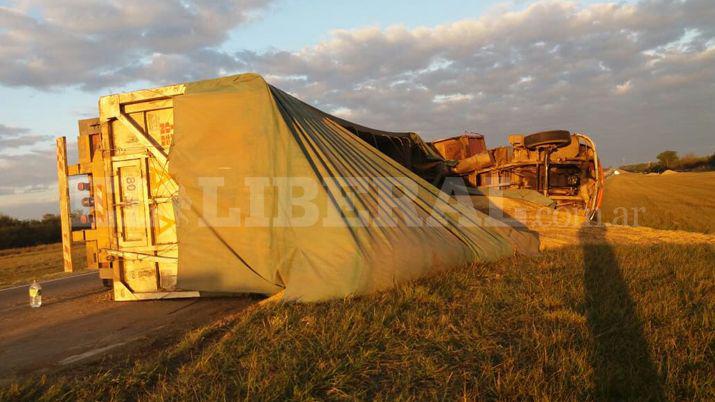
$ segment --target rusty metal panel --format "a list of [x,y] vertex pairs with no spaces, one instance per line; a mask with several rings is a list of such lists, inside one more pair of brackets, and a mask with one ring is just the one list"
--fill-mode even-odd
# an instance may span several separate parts
[[173,138],[173,109],[168,108],[166,109],[161,109],[148,111],[146,112],[147,132],[161,147],[168,154]]
[[470,134],[465,134],[460,136],[443,139],[432,142],[432,145],[443,158],[451,160],[460,160],[465,159],[482,152],[486,151],[486,144],[482,135]]
[[551,161],[563,161],[577,158],[579,153],[580,147],[579,141],[576,136],[572,136],[570,144],[564,147],[558,149],[554,151],[551,155]]
[[78,138],[78,156],[80,168],[80,172],[85,173],[89,173],[91,170],[91,165],[94,152],[98,147],[98,143],[100,132],[100,124],[98,118],[78,120],[79,135]]

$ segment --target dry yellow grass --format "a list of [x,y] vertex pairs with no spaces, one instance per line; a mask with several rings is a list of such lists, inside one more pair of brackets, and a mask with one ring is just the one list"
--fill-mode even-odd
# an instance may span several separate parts
[[611,223],[652,227],[657,229],[680,230],[715,234],[715,172],[695,172],[675,173],[667,175],[649,175],[624,172],[607,180],[602,210],[603,221]]
[[[62,252],[62,247],[60,243],[55,244],[45,245],[23,248],[0,250],[0,288],[19,283],[26,283],[35,279],[45,279],[58,277],[66,275],[63,271]],[[76,244],[73,248],[73,258],[74,264],[77,269],[82,269],[85,265],[85,247],[81,244]]]
[[652,244],[648,245],[611,245],[585,232],[580,236],[590,239],[582,245],[550,249],[535,258],[517,256],[494,263],[460,268],[374,295],[316,304],[286,304],[251,310],[189,333],[184,340],[152,356],[85,370],[80,377],[69,372],[44,379],[29,379],[0,390],[0,399],[89,400],[452,400],[536,399],[543,400],[712,400],[715,396],[713,346],[715,342],[715,274],[715,251],[711,245]]
[[597,222],[589,224],[581,212],[567,209],[552,209],[509,199],[492,198],[492,205],[496,205],[507,215],[522,224],[528,229],[539,234],[542,250],[592,242],[628,245],[649,245],[663,243],[667,243],[683,245],[694,244],[708,244],[715,245],[715,234],[693,232],[682,230],[663,230],[642,226],[636,226],[616,225],[606,222],[602,225]]
[[[715,319],[715,235],[641,227],[588,225],[581,215],[562,210],[554,211],[510,200],[492,200],[508,214],[522,220],[526,229],[540,233],[543,253],[535,257],[518,256],[492,263],[459,268],[378,294],[314,304],[283,304],[253,309],[188,333],[180,343],[138,360],[87,369],[81,377],[66,372],[47,378],[31,378],[0,390],[0,399],[88,400],[101,399],[126,400],[482,400],[522,399],[551,400],[715,400]],[[699,206],[707,201],[692,199]]]

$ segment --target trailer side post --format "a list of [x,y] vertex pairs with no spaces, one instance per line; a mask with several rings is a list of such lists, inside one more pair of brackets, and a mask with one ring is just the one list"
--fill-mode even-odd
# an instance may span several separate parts
[[71,249],[72,241],[70,208],[69,201],[68,170],[66,144],[66,137],[57,137],[56,142],[57,166],[59,199],[63,253],[63,263],[65,272],[73,272],[73,266]]

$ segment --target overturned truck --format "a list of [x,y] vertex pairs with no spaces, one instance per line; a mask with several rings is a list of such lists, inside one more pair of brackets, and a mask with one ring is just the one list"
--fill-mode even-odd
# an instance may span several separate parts
[[508,136],[509,146],[487,149],[483,135],[468,132],[463,135],[432,142],[431,145],[444,159],[457,161],[450,169],[451,174],[463,177],[467,185],[472,188],[505,190],[514,188],[534,190],[552,199],[560,206],[582,209],[589,219],[593,218],[599,209],[603,194],[603,173],[594,142],[587,135],[561,130],[554,130],[525,135],[516,134]]
[[[588,203],[597,198],[598,187],[588,187],[590,181],[598,182],[600,172],[594,146],[585,136],[569,137],[590,142],[589,148],[561,158],[559,152],[575,145],[554,143],[526,147],[528,157],[522,160],[515,145],[510,159],[500,157],[502,151],[470,146],[472,138],[426,143],[415,133],[374,130],[325,113],[266,83],[259,75],[247,74],[101,97],[98,118],[79,121],[78,164],[67,164],[66,138],[57,138],[58,174],[65,268],[72,271],[72,242],[85,242],[88,268],[98,269],[100,278],[113,288],[114,299],[124,301],[240,293],[281,294],[285,300],[313,301],[373,292],[450,267],[497,259],[517,252],[532,253],[539,249],[537,237],[505,224],[445,195],[438,187],[446,178],[462,180],[466,188],[519,186],[539,190],[550,196],[580,197]],[[86,210],[82,227],[72,226],[69,182],[72,176],[82,177],[77,187]],[[565,173],[579,176],[578,183],[557,184]],[[461,147],[459,159],[447,150]],[[514,175],[508,182],[503,179],[508,172]]]

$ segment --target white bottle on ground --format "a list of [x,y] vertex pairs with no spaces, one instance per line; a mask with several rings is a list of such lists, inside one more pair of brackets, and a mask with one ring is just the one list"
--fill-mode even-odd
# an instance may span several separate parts
[[34,279],[29,288],[30,304],[32,308],[39,308],[42,303],[42,299],[41,292],[42,288],[40,284]]

